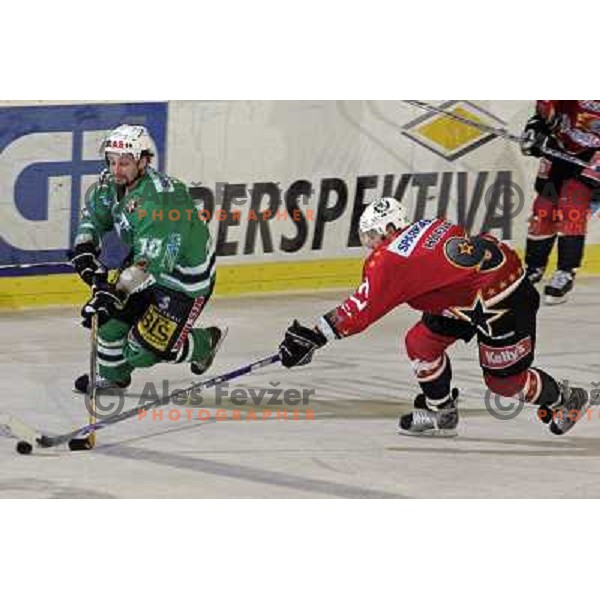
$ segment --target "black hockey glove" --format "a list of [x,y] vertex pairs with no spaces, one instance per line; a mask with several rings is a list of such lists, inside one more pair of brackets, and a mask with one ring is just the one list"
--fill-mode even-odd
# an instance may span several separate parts
[[98,258],[99,253],[92,242],[86,242],[81,244],[76,245],[73,250],[68,252],[68,257],[75,270],[83,281],[90,287],[94,284],[94,276],[98,273],[106,273],[106,268]]
[[81,311],[82,321],[82,326],[86,328],[91,328],[91,323],[93,314],[98,314],[98,326],[101,326],[116,314],[119,310],[123,308],[124,300],[124,296],[116,290],[114,285],[110,284],[103,278],[97,278],[92,288],[93,296],[83,307]]
[[557,148],[556,142],[552,134],[552,124],[550,124],[538,115],[533,115],[528,121],[521,136],[520,147],[523,154],[527,156],[540,157],[544,156],[544,148]]
[[279,347],[279,351],[282,364],[287,368],[309,364],[315,351],[327,343],[327,338],[317,329],[313,329],[302,326],[296,319],[286,331],[284,339]]

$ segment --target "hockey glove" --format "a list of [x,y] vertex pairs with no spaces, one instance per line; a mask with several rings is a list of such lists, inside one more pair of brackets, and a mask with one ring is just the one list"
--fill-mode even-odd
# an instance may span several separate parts
[[98,258],[99,253],[92,242],[86,242],[81,244],[76,245],[73,250],[69,251],[68,257],[75,270],[84,282],[91,287],[94,282],[94,277],[96,273],[106,273],[106,268]]
[[124,296],[116,290],[114,285],[107,283],[104,279],[100,278],[95,281],[92,290],[93,294],[91,299],[84,305],[81,312],[82,319],[82,326],[86,328],[91,328],[91,323],[93,314],[98,314],[98,326],[101,326],[114,316],[117,312],[123,308],[124,300]]
[[528,120],[522,134],[520,144],[521,151],[525,156],[541,157],[545,155],[544,148],[557,148],[557,144],[552,134],[552,125],[539,116],[535,115]]
[[302,326],[296,319],[287,330],[283,341],[279,347],[279,351],[282,364],[287,368],[309,364],[315,351],[327,343],[327,338],[317,329],[313,329]]

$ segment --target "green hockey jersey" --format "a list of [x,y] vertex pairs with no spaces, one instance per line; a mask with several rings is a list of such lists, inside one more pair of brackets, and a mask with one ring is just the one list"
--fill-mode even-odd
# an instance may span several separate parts
[[117,187],[109,175],[102,176],[82,211],[75,244],[91,241],[98,247],[104,235],[114,229],[125,244],[131,249],[133,263],[140,265],[162,286],[183,292],[193,298],[207,294],[214,284],[216,269],[216,258],[207,223],[199,218],[198,210],[185,185],[180,181],[148,167],[143,175],[132,189],[119,198]]

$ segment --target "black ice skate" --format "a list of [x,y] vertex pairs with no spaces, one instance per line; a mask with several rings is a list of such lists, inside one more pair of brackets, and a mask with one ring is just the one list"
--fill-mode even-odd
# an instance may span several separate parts
[[[104,393],[118,392],[118,391],[123,390],[129,387],[131,383],[131,377],[128,377],[127,380],[120,382],[113,381],[100,377],[98,377],[96,381],[96,389]],[[74,383],[73,391],[78,393],[87,394],[89,391],[89,375],[86,373],[77,378]]]
[[451,393],[451,397],[439,406],[436,406],[428,402],[424,394],[418,394],[414,402],[414,410],[410,413],[400,417],[398,428],[398,433],[404,435],[430,437],[453,437],[457,435],[457,426],[459,418],[457,409],[458,393],[458,389],[454,388]]
[[580,420],[584,418],[589,401],[587,392],[582,388],[575,387],[571,388],[561,386],[561,399],[559,403],[552,407],[542,406],[538,411],[538,415],[544,423],[549,423],[551,432],[557,435],[562,435],[566,433]]
[[545,303],[549,305],[561,304],[567,301],[567,295],[573,288],[575,273],[570,271],[557,270],[553,275],[550,281],[544,288]]
[[207,371],[211,366],[228,332],[228,328],[209,327],[205,330],[211,335],[211,351],[204,359],[197,361],[191,363],[191,370],[194,375],[201,375]]

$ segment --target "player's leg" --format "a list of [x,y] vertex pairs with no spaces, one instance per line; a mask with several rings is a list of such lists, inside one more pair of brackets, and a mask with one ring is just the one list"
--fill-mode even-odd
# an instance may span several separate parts
[[534,187],[537,194],[535,198],[529,223],[526,245],[525,260],[527,275],[532,283],[538,283],[542,278],[547,267],[548,260],[556,238],[555,227],[560,186],[564,173],[564,169],[560,162],[541,158]]
[[[192,352],[190,360],[191,364],[191,371],[196,375],[201,375],[207,371],[211,366],[217,353],[227,334],[227,328],[221,328],[212,326],[205,329],[196,328],[191,330],[188,339],[194,344],[194,348],[201,348],[204,339],[208,336],[209,351],[203,352]],[[182,347],[182,352],[186,352]]]
[[559,220],[557,224],[558,244],[558,261],[557,270],[544,290],[546,304],[557,304],[565,302],[568,294],[573,288],[576,271],[580,266],[583,258],[585,239],[592,195],[591,187],[576,179],[572,178],[565,181],[561,189],[559,209]]
[[550,198],[539,195],[535,199],[530,219],[526,243],[525,259],[527,275],[532,283],[538,283],[542,278],[547,267],[548,260],[556,238],[555,227],[555,223],[553,219],[557,212],[555,203]]
[[224,337],[225,330],[216,327],[200,328],[192,328],[207,302],[209,295],[193,299],[180,292],[157,286],[148,290],[146,308],[129,332],[124,353],[128,364],[135,368],[147,368],[159,362],[164,362],[201,364],[205,367],[203,372],[208,369]]
[[484,377],[488,387],[493,393],[507,397],[516,397],[519,401],[531,404],[536,406],[538,417],[542,423],[549,424],[551,432],[557,435],[566,433],[582,418],[589,403],[588,394],[583,388],[575,387],[571,388],[560,384],[548,373],[537,367],[531,367],[520,373],[509,376],[491,375],[485,372]]
[[539,415],[544,423],[550,423],[551,432],[559,435],[567,432],[578,421],[579,413],[587,403],[587,393],[580,388],[565,389],[548,373],[536,367],[531,366],[534,360],[536,339],[536,319],[540,301],[538,292],[526,278],[513,294],[493,308],[508,311],[493,324],[493,337],[488,337],[478,332],[479,355],[480,363],[488,389],[495,394],[506,397],[515,397],[520,401],[537,406]]
[[398,432],[409,435],[439,435],[448,436],[455,435],[458,422],[457,402],[458,398],[458,390],[451,388],[452,368],[446,349],[458,339],[469,341],[474,335],[474,329],[469,325],[454,319],[424,313],[421,321],[409,330],[405,339],[406,349],[414,372],[422,391],[415,400],[413,411],[400,417]]
[[[114,390],[121,390],[127,388],[131,382],[131,377],[134,367],[128,363],[125,353],[128,333],[131,327],[130,321],[134,318],[130,307],[119,314],[119,318],[112,318],[98,329],[98,369],[97,388],[107,392]],[[86,394],[89,384],[89,375],[85,372],[74,381],[74,391]]]

